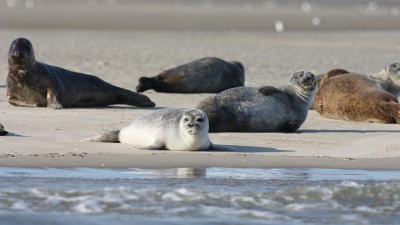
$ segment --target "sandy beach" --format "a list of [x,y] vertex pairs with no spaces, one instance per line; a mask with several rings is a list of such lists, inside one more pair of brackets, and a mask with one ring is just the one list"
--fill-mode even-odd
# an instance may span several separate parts
[[231,31],[144,31],[84,30],[10,29],[2,28],[0,34],[0,121],[10,134],[0,138],[0,166],[27,167],[98,167],[121,168],[133,167],[152,168],[175,167],[233,167],[278,168],[308,167],[354,169],[400,169],[400,127],[396,124],[377,124],[346,122],[324,119],[314,111],[310,111],[307,120],[296,133],[211,133],[210,137],[214,143],[228,145],[239,149],[233,152],[185,152],[136,150],[133,146],[116,143],[95,143],[81,142],[81,139],[93,136],[105,131],[122,128],[135,118],[150,111],[170,107],[193,107],[202,99],[211,94],[166,94],[149,91],[145,92],[158,106],[148,109],[119,105],[102,108],[53,110],[44,108],[23,108],[10,106],[6,100],[7,54],[10,42],[17,37],[26,37],[32,41],[38,61],[76,71],[96,75],[108,82],[134,91],[139,76],[152,76],[162,70],[206,56],[214,56],[229,60],[239,60],[245,65],[247,86],[271,85],[276,86],[284,84],[292,72],[302,69],[310,70],[316,74],[322,74],[333,68],[342,68],[363,73],[378,72],[391,62],[399,60],[400,46],[400,31],[316,32],[291,32],[277,33],[273,32]]

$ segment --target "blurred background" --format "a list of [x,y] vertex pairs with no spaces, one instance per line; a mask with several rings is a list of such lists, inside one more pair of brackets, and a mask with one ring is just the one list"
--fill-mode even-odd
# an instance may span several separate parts
[[214,30],[235,32],[240,31],[275,31],[280,32],[302,30],[369,30],[373,29],[386,30],[400,30],[400,2],[396,0],[382,0],[378,1],[358,0],[277,0],[273,1],[257,0],[2,0],[0,4],[0,28],[34,28],[57,29],[99,29],[126,30]]

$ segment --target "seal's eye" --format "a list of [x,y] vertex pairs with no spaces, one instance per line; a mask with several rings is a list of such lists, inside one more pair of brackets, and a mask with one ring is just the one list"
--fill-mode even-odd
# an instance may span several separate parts
[[196,121],[200,123],[203,123],[204,121],[204,119],[202,118],[198,118]]
[[185,118],[184,121],[187,122],[190,120],[187,118]]
[[303,78],[303,73],[300,73],[298,76],[301,78],[302,76]]
[[13,43],[12,48],[15,48],[16,45],[14,44]]

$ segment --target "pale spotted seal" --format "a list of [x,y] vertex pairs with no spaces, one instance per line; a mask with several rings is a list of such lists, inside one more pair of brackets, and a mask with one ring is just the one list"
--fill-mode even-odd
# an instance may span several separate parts
[[161,72],[157,75],[153,77],[141,77],[139,80],[139,84],[136,88],[137,92],[143,92],[149,89],[153,89],[157,92],[184,93],[218,93],[230,88],[244,86],[245,74],[243,65],[239,62],[234,61],[230,62],[227,62],[221,59],[213,57],[207,57],[170,69]]
[[131,124],[117,131],[110,131],[91,138],[85,139],[82,141],[103,142],[118,142],[135,145],[140,149],[155,150],[160,150],[164,149],[182,151],[209,150],[234,150],[234,148],[225,146],[215,145],[210,141],[208,133],[209,127],[209,123],[207,115],[203,111],[196,109],[185,109],[171,108],[156,111],[142,116],[133,121]]
[[298,129],[303,123],[307,116],[309,106],[315,92],[316,81],[315,77],[311,72],[305,71],[298,71],[291,76],[286,85],[278,87],[265,86],[263,87],[245,87],[233,88],[220,93],[215,96],[206,98],[195,107],[207,113],[210,121],[210,131],[215,132],[292,132]]
[[34,50],[30,41],[24,38],[18,38],[11,43],[8,56],[9,71],[7,79],[7,94],[9,103],[16,106],[37,107],[45,107],[57,109],[72,107],[88,107],[105,106],[115,104],[124,104],[145,107],[153,107],[156,105],[146,96],[114,86],[94,76],[74,72],[39,62],[35,60]]
[[346,74],[333,76],[324,78],[314,99],[316,111],[324,117],[333,119],[360,122],[391,123],[400,122],[400,106],[396,97],[392,94],[383,90],[365,76],[354,73],[348,73]]

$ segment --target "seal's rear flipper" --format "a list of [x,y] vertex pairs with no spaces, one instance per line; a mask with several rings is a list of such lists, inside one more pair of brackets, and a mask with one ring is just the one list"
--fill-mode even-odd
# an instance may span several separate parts
[[380,110],[385,113],[388,114],[393,117],[395,121],[399,124],[400,124],[400,104],[394,101],[386,102],[383,101],[379,103],[379,110]]
[[116,104],[124,104],[136,106],[141,107],[154,107],[155,105],[155,103],[150,100],[147,96],[130,91],[124,89],[121,89],[117,90],[117,96],[118,100],[117,100]]
[[87,138],[82,140],[82,141],[97,142],[119,142],[119,135],[120,131],[118,130],[116,131],[109,131],[91,138]]
[[138,92],[143,92],[147,90],[152,89],[156,91],[160,91],[163,90],[166,84],[166,82],[157,78],[157,77],[142,77],[139,79],[139,83],[135,90]]
[[324,80],[340,75],[346,74],[350,73],[346,70],[342,69],[335,69],[328,71],[322,78],[322,79],[316,81],[319,83],[319,87],[320,86],[326,81]]

